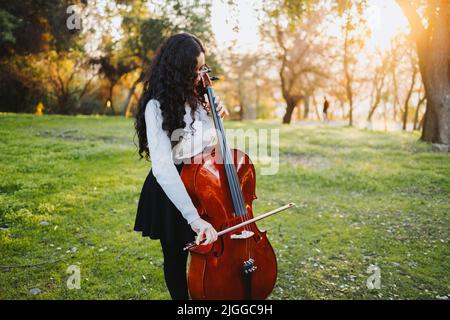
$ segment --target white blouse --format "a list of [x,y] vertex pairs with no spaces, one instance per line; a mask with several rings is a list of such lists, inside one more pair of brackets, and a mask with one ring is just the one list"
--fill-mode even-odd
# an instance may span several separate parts
[[186,113],[183,118],[186,124],[185,128],[176,130],[172,135],[174,141],[179,141],[178,137],[182,136],[181,141],[176,144],[172,151],[171,141],[166,132],[162,128],[162,118],[160,106],[158,100],[152,99],[146,104],[145,115],[146,131],[150,157],[152,164],[153,174],[160,185],[168,197],[182,214],[189,224],[200,216],[199,215],[187,191],[175,166],[175,162],[180,164],[183,159],[189,159],[193,156],[201,152],[207,147],[216,144],[216,136],[212,116],[209,116],[203,107],[199,106],[194,115],[195,120],[191,127],[192,118],[190,113],[192,108],[186,103],[185,107]]

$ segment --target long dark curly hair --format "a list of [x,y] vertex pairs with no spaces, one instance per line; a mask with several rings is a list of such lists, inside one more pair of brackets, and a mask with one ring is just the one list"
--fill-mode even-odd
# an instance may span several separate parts
[[[145,111],[148,101],[155,99],[159,101],[163,120],[162,127],[170,138],[174,130],[185,127],[184,117],[185,113],[185,103],[187,102],[191,108],[191,115],[194,120],[194,114],[199,104],[205,105],[205,101],[204,97],[195,95],[195,86],[194,81],[198,75],[196,71],[198,56],[205,50],[200,40],[194,36],[188,33],[180,33],[167,38],[160,46],[157,51],[150,67],[145,77],[143,91],[135,118],[135,128],[139,143],[139,154],[141,159],[149,160],[149,154],[148,143],[146,134]],[[172,147],[179,141],[172,141]]]

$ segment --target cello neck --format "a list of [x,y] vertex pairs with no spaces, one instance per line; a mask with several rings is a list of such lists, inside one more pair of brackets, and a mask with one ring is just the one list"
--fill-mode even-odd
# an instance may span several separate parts
[[235,214],[239,216],[247,213],[246,206],[240,185],[234,161],[227,143],[226,136],[221,117],[219,116],[214,102],[215,98],[214,91],[211,85],[206,85],[206,92],[210,106],[216,131],[221,154],[227,178],[230,194],[233,204]]

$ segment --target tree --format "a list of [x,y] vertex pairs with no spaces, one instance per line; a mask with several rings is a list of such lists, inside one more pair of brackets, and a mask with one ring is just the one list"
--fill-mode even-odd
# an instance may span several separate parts
[[413,123],[413,130],[420,130],[422,126],[422,122],[423,118],[419,123],[419,115],[421,112],[421,107],[425,101],[426,100],[426,96],[423,91],[423,87],[422,85],[418,91],[418,102],[416,106],[414,118]]
[[237,105],[239,105],[238,116],[239,120],[250,119],[255,119],[254,115],[251,111],[253,103],[252,97],[255,93],[254,87],[255,83],[254,75],[256,72],[255,68],[260,58],[254,54],[241,54],[234,51],[232,45],[221,54],[221,58],[224,62],[224,67],[226,71],[226,84],[221,85],[227,87],[227,91]]
[[282,96],[286,104],[286,110],[282,123],[290,124],[293,112],[301,100],[305,101],[305,107],[308,106],[307,100],[312,96],[316,87],[323,86],[322,82],[328,77],[322,66],[327,57],[328,40],[322,36],[323,28],[323,19],[326,9],[319,4],[315,5],[304,2],[288,1],[272,1],[264,7],[268,23],[263,24],[262,31],[264,36],[272,41],[277,46],[276,58],[279,65],[278,73],[280,80]]
[[404,38],[401,36],[397,36],[390,40],[389,56],[392,58],[389,61],[388,67],[392,85],[393,105],[393,118],[394,122],[397,121],[398,109],[400,104],[399,97],[398,71],[398,62],[401,60],[405,50],[404,42]]
[[115,102],[113,96],[113,89],[121,79],[123,76],[136,69],[136,65],[133,60],[127,57],[127,51],[121,50],[121,48],[108,37],[104,37],[102,44],[103,46],[102,51],[102,56],[90,59],[90,64],[95,65],[99,67],[98,71],[102,75],[109,81],[108,98],[113,114],[117,114],[115,107]]
[[47,106],[45,110],[49,110],[47,103],[58,100],[54,99],[53,92],[47,93],[45,74],[36,64],[46,60],[51,52],[66,59],[69,51],[78,52],[83,51],[83,41],[78,30],[69,30],[66,26],[67,13],[66,9],[69,5],[86,3],[85,1],[69,0],[41,1],[24,0],[22,1],[7,1],[3,3],[0,12],[0,90],[1,110],[10,111],[30,111],[40,101],[44,101]]
[[[211,4],[207,1],[188,0],[190,1],[171,0],[163,2],[151,2],[152,9],[148,10],[147,2],[142,0],[137,0],[131,5],[124,6],[120,11],[120,15],[123,17],[122,26],[124,37],[122,46],[128,50],[130,58],[134,60],[136,64],[133,70],[137,75],[129,90],[123,106],[126,116],[131,115],[131,107],[130,102],[138,86],[145,79],[145,73],[150,65],[156,51],[165,38],[173,34],[180,32],[188,32],[193,34],[200,38],[207,48],[214,48],[214,42],[210,20],[211,13],[210,8]],[[214,50],[209,50],[207,57],[207,63],[214,68],[216,72],[220,72],[220,68],[216,60]],[[122,0],[116,0],[117,2],[122,3]]]
[[450,6],[448,0],[418,0],[414,1],[400,0],[395,0],[403,11],[409,22],[411,33],[415,40],[417,54],[419,59],[419,68],[424,86],[426,97],[426,109],[421,140],[428,142],[437,143],[445,145],[447,149],[450,142],[450,25],[449,21],[450,13]]
[[409,50],[408,54],[411,66],[411,79],[410,83],[404,103],[403,112],[403,121],[402,130],[406,131],[407,127],[408,114],[409,110],[410,101],[414,91],[416,84],[416,79],[418,74],[418,70],[416,58],[414,52],[411,51],[413,50]]
[[51,51],[45,55],[41,54],[34,63],[41,70],[40,75],[35,81],[42,80],[51,99],[54,101],[47,110],[48,112],[66,114],[77,114],[80,110],[83,97],[88,94],[92,86],[92,81],[96,78],[97,74],[96,70],[89,69],[87,62],[83,60],[83,53],[78,51],[64,52]]
[[387,75],[386,66],[389,56],[381,52],[376,53],[380,58],[380,63],[376,66],[372,76],[372,80],[371,101],[367,121],[370,123],[375,112],[381,103],[384,96],[384,92]]
[[344,82],[347,101],[349,105],[349,111],[348,116],[349,122],[349,126],[353,126],[353,118],[355,90],[354,86],[356,74],[357,57],[356,53],[362,49],[365,43],[363,37],[370,34],[366,26],[366,22],[363,17],[363,13],[367,5],[366,0],[339,0],[334,3],[334,7],[338,14],[340,16],[344,18],[344,23],[342,24],[343,40],[343,45],[342,60],[344,76]]

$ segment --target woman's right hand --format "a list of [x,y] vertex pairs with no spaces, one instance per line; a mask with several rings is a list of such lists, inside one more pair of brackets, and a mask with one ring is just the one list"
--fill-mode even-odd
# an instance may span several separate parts
[[[206,245],[215,242],[217,239],[217,233],[213,226],[209,223],[201,218],[197,218],[197,219],[193,221],[190,225],[193,231],[197,233],[196,245],[197,244],[198,245],[203,244],[201,245]],[[207,239],[202,243],[201,243],[203,239]]]

